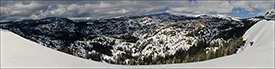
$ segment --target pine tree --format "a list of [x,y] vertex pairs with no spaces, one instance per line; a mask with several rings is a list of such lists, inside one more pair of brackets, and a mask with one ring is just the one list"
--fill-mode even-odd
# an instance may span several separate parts
[[85,53],[85,58],[88,59],[89,59],[89,55],[87,49]]
[[60,48],[58,49],[63,52],[64,50],[64,44],[61,44]]
[[70,50],[67,46],[64,51],[66,53],[70,54]]

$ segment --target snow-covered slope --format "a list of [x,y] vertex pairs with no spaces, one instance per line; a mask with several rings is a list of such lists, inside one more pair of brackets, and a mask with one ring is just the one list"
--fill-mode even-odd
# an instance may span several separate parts
[[273,7],[273,9],[269,11],[264,15],[266,19],[273,19],[274,21],[275,17],[275,7]]
[[[133,66],[113,65],[105,63],[91,61],[83,59],[56,51],[40,45],[23,38],[19,36],[8,31],[1,30],[1,66],[5,68],[14,67],[98,67],[124,67],[150,67],[167,68],[176,67],[174,68],[181,67],[189,67],[187,68],[194,67],[234,67],[232,68],[241,67],[261,67],[274,68],[274,21],[270,20],[271,21],[262,20],[253,26],[245,33],[243,37],[246,41],[245,46],[244,46],[242,51],[241,51],[237,54],[223,57],[211,60],[204,61],[202,62],[188,63],[176,64],[160,65],[138,66]],[[252,46],[250,46],[250,42],[254,41],[252,42],[254,42]]]
[[[47,47],[70,54],[76,56],[97,61],[102,61],[114,64],[131,64],[131,62],[138,62],[138,64],[144,64],[152,61],[142,61],[153,57],[154,62],[153,65],[157,63],[155,59],[166,57],[165,62],[169,55],[171,60],[180,49],[190,50],[189,55],[193,55],[197,54],[198,50],[206,51],[206,48],[210,50],[208,43],[213,45],[216,43],[226,42],[227,43],[236,38],[242,36],[245,31],[250,27],[258,21],[253,21],[244,19],[240,21],[236,20],[232,20],[232,16],[220,15],[207,15],[200,17],[190,17],[178,15],[174,15],[167,13],[158,13],[160,14],[155,14],[135,16],[128,16],[117,18],[111,18],[92,20],[84,20],[74,21],[67,18],[53,17],[35,20],[24,20],[20,21],[0,22],[0,28],[6,29],[19,35],[25,38]],[[207,45],[205,45],[197,46],[201,41]],[[203,47],[199,49],[194,49],[199,47]],[[195,51],[197,52],[191,52],[191,50]],[[94,57],[93,54],[97,54]],[[124,59],[117,60],[121,58]]]
[[234,17],[227,15],[217,14],[213,15],[205,14],[206,15],[201,15],[197,17],[204,18],[217,18],[222,19],[231,20],[240,21],[239,18]]
[[[264,20],[260,21],[253,26],[245,33],[243,37],[246,41],[245,45],[241,51],[242,52],[240,52],[236,54],[219,58],[211,60],[207,60],[207,61],[193,63],[179,64],[175,64],[169,65],[168,66],[179,67],[232,67],[234,68],[239,67],[252,68],[256,67],[265,68],[274,68],[274,30],[274,21],[270,20],[270,21],[269,21]],[[250,42],[254,42],[253,43],[251,47]],[[166,66],[168,65],[160,65],[161,66]]]
[[[263,21],[260,21],[253,26],[249,29],[246,32],[243,36],[244,40],[246,40],[246,44],[245,45],[242,49],[247,50],[245,49],[250,50],[251,47],[252,49],[255,48],[262,47],[264,45],[268,44],[273,43],[273,48],[274,46],[274,21],[270,20],[269,21],[265,20],[261,20]],[[250,42],[253,42],[252,47],[250,43]],[[239,50],[239,52],[242,52],[242,50]]]
[[8,31],[2,30],[0,28],[1,32],[1,66],[5,68],[16,67],[20,68],[25,67],[101,67],[110,66],[110,64],[103,63],[84,59],[71,55],[63,53],[57,51],[38,44],[21,37],[20,36]]
[[229,20],[240,21],[241,18],[239,17],[233,17],[228,15],[222,14],[188,14],[180,13],[176,13],[168,12],[171,14],[176,15],[180,15],[190,17],[204,18],[215,18]]

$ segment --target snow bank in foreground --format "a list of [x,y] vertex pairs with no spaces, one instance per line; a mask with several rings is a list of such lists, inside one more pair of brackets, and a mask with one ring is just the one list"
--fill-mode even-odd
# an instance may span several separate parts
[[17,68],[26,67],[69,67],[101,67],[110,66],[109,64],[93,61],[88,60],[77,57],[54,50],[40,45],[36,43],[23,38],[11,32],[3,30],[1,30],[1,66],[6,68],[13,67],[19,67]]
[[[8,31],[1,30],[1,63],[2,67],[6,68],[15,67],[60,67],[71,67],[76,68],[91,67],[101,68],[110,67],[143,67],[141,68],[148,67],[169,68],[188,67],[186,68],[195,67],[203,68],[208,67],[234,67],[232,68],[241,67],[263,67],[274,68],[274,21],[270,21],[262,20],[253,26],[244,34],[243,38],[246,39],[246,43],[242,50],[239,51],[240,53],[211,60],[203,61],[204,62],[186,63],[174,64],[160,65],[138,66],[133,66],[113,65],[105,63],[97,62],[80,58],[70,55],[53,50],[40,45],[36,43],[30,41],[19,36]],[[252,46],[249,45],[252,40],[254,42]]]
[[[246,40],[246,43],[244,47],[242,48],[244,49],[251,50],[248,48],[256,48],[256,49],[260,47],[264,47],[267,44],[271,44],[269,43],[273,44],[272,48],[273,46],[274,48],[274,23],[275,21],[270,20],[270,21],[263,20],[261,21],[260,21],[253,26],[249,29],[246,32],[243,36],[243,39]],[[250,43],[250,42],[253,42],[252,47]],[[238,51],[240,52],[244,51],[242,50]]]

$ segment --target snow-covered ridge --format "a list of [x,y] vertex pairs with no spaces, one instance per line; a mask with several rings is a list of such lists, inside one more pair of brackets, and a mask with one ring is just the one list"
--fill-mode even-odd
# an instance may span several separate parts
[[[1,64],[1,68],[21,68],[26,67],[31,68],[35,67],[36,68],[66,68],[70,67],[77,68],[94,68],[92,67],[101,68],[117,67],[136,68],[191,68],[222,68],[226,67],[235,68],[274,68],[274,21],[270,20],[271,21],[262,20],[253,26],[245,33],[243,37],[246,41],[243,52],[237,54],[219,58],[211,60],[201,62],[189,63],[174,64],[162,65],[137,66],[132,66],[112,65],[98,62],[90,61],[79,58],[66,54],[52,50],[30,41],[19,36],[11,32],[5,30],[1,30]],[[249,45],[252,40],[254,42],[252,46]]]
[[271,19],[275,20],[275,6],[273,9],[269,11],[264,15],[266,19]]
[[[207,42],[212,42],[212,40],[226,40],[234,39],[234,37],[239,37],[251,26],[255,23],[248,20],[246,23],[239,21],[216,18],[217,16],[223,17],[227,17],[229,16],[218,15],[212,18],[212,16],[208,16],[211,18],[189,17],[172,15],[168,13],[162,13],[160,14],[156,14],[140,16],[132,16],[116,18],[108,19],[103,19],[83,21],[73,21],[66,18],[62,18],[54,17],[37,20],[29,20],[21,21],[10,23],[1,23],[0,25],[3,29],[7,29],[25,38],[29,39],[38,43],[44,46],[50,47],[55,50],[62,51],[77,56],[88,59],[92,59],[98,61],[103,61],[110,62],[106,60],[117,60],[118,57],[128,57],[126,56],[120,56],[121,54],[126,53],[130,53],[132,57],[138,57],[134,60],[143,59],[151,55],[155,60],[159,56],[167,56],[175,54],[176,51],[180,49],[188,49],[193,46],[197,44],[198,40],[202,39]],[[104,60],[97,60],[86,56],[90,54],[95,51],[101,53]],[[127,58],[124,60],[128,60],[132,58]]]
[[[271,20],[267,21],[268,20],[262,20],[260,21],[247,30],[243,36],[244,40],[246,40],[246,42],[244,46],[238,51],[242,51],[236,54],[223,57],[205,61],[199,62],[190,63],[178,64],[158,65],[144,66],[147,67],[156,67],[165,68],[165,67],[169,68],[173,67],[178,68],[275,68],[274,65],[274,54],[275,39],[274,35],[275,30],[274,29],[275,21]],[[251,46],[250,42],[254,42]]]
[[214,15],[206,14],[204,15],[200,15],[197,17],[204,18],[216,18],[230,20],[241,21],[240,18],[233,17],[228,15],[222,14],[216,14]]
[[[189,14],[179,13],[167,12],[163,12],[165,13],[159,13],[149,14],[141,15],[142,16],[146,16],[157,15],[161,15],[165,14],[163,15],[176,16],[180,17],[195,18],[212,18],[223,19],[228,20],[241,21],[240,19],[242,18],[238,17],[233,17],[229,15],[223,14]],[[107,18],[103,18],[106,19],[116,18],[131,17],[135,17],[137,16],[133,16],[129,15],[131,16],[119,16]]]
[[238,17],[234,17],[224,14],[189,14],[177,13],[173,13],[169,12],[169,14],[171,14],[181,16],[191,17],[204,18],[213,18],[224,19],[228,20],[241,21],[240,19],[242,19]]
[[264,20],[262,20],[260,21],[254,25],[249,29],[246,32],[243,36],[243,38],[246,42],[245,46],[243,46],[243,47],[239,49],[239,52],[245,51],[246,49],[260,47],[267,44],[271,44],[269,43],[273,44],[274,47],[274,25],[275,21],[273,20],[268,20],[270,21]]
[[[267,21],[268,20],[263,20],[257,23],[247,30],[243,36],[244,40],[246,40],[245,47],[244,45],[242,49],[239,50],[242,51],[242,52],[232,55],[219,58],[211,60],[207,60],[207,61],[191,63],[181,64],[162,65],[155,65],[155,67],[163,67],[167,66],[172,67],[184,67],[191,68],[189,67],[204,68],[247,68],[274,68],[274,52],[275,44],[274,35],[275,30],[274,29],[275,21],[271,20]],[[254,42],[251,46],[250,42]]]

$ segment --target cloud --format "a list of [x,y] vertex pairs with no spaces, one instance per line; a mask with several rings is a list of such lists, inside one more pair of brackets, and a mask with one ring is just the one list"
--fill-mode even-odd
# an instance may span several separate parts
[[[262,12],[258,13],[258,15],[262,15],[268,11],[273,7],[275,7],[274,2],[275,1],[232,1],[231,3],[234,7],[235,8],[242,8],[247,11],[252,12],[250,11],[255,11],[256,9],[260,9],[261,11]],[[251,14],[254,12],[250,13]]]
[[252,15],[256,13],[250,12],[247,14],[251,14]]
[[241,13],[238,11],[238,10],[234,12],[236,13]]
[[[5,1],[1,2],[1,20],[8,20],[29,19],[37,19],[49,17],[58,17],[79,18],[88,18],[95,19],[100,18],[117,16],[124,15],[134,15],[149,14],[157,10],[162,10],[166,8],[168,8],[167,10],[163,11],[156,11],[159,12],[163,12],[184,13],[192,13],[196,14],[205,13],[205,14],[210,13],[231,13],[236,11],[231,11],[235,8],[240,8],[245,10],[246,11],[252,12],[258,9],[262,11],[259,13],[254,13],[254,15],[256,14],[260,15],[274,7],[273,3],[269,1],[214,1],[198,1],[194,2],[186,1],[78,1],[80,2],[72,1],[65,2],[61,1]],[[237,10],[236,13],[238,13]]]
[[230,3],[226,1],[201,1],[197,2],[193,4],[190,4],[193,6],[185,7],[184,6],[182,7],[183,6],[173,7],[172,6],[171,11],[176,12],[186,12],[201,13],[208,13],[212,12],[223,13],[227,13],[231,12],[234,7],[230,5]]
[[121,14],[129,12],[129,10],[121,9],[122,10],[114,11],[110,11],[106,13],[108,14]]

